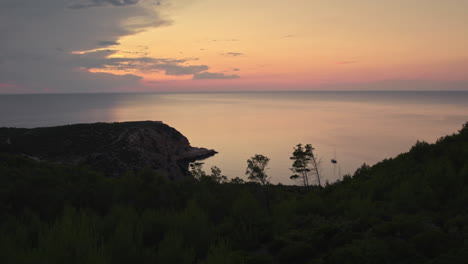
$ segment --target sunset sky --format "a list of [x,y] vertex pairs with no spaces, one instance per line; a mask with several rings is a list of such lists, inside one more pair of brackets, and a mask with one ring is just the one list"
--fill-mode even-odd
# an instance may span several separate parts
[[49,0],[0,0],[0,93],[103,92],[160,91],[348,90],[468,90],[468,0],[399,0],[387,1],[365,0],[236,0]]

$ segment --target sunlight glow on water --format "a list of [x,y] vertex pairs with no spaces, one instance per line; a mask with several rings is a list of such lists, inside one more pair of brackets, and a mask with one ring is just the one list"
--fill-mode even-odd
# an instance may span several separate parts
[[336,179],[330,159],[336,155],[342,174],[351,173],[364,162],[371,164],[407,151],[418,140],[433,142],[441,136],[454,133],[468,120],[468,92],[275,92],[269,93],[128,94],[24,95],[0,95],[0,126],[31,127],[80,123],[149,120],[159,120],[174,127],[187,137],[194,146],[216,149],[220,154],[205,161],[205,168],[208,172],[210,166],[216,165],[229,177],[245,177],[246,160],[255,154],[263,154],[271,158],[269,173],[274,183],[291,184],[289,166],[292,149],[297,143],[312,144],[323,161],[322,165],[325,178],[331,182]]

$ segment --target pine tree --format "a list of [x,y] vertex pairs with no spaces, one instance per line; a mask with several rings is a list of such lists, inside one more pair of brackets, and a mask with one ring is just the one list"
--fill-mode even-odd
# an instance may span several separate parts
[[291,170],[294,174],[289,178],[294,179],[302,179],[304,187],[310,186],[309,181],[309,176],[315,174],[317,178],[318,184],[321,187],[319,164],[320,166],[320,162],[313,153],[314,149],[310,143],[304,146],[302,144],[298,144],[294,149],[293,154],[290,158],[293,162]]

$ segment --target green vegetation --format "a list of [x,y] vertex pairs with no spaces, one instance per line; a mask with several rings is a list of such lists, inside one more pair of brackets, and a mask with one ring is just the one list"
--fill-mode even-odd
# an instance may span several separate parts
[[252,183],[244,183],[237,178],[227,182],[219,170],[213,169],[211,176],[201,172],[200,177],[172,182],[148,169],[118,177],[107,177],[84,167],[71,167],[38,162],[17,156],[0,154],[0,263],[49,263],[198,263],[202,264],[225,263],[359,263],[417,263],[440,264],[466,263],[468,257],[468,123],[458,134],[442,138],[435,144],[418,142],[409,152],[371,166],[364,165],[351,176],[345,176],[343,181],[319,187],[288,186]]

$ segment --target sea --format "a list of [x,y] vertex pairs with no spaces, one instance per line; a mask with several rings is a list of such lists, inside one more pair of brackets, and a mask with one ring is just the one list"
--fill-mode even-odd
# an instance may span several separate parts
[[[83,123],[150,120],[161,121],[175,128],[188,138],[192,146],[216,149],[220,153],[203,161],[205,170],[209,173],[211,166],[217,166],[229,178],[239,177],[247,180],[245,173],[248,158],[260,153],[270,158],[267,173],[274,184],[296,184],[290,179],[292,162],[290,158],[294,147],[298,144],[312,144],[315,154],[321,161],[322,182],[335,182],[347,174],[351,174],[364,163],[372,165],[382,160],[391,158],[408,151],[418,140],[432,143],[443,136],[455,133],[468,121],[468,92],[456,91],[449,92],[435,91],[380,91],[376,92],[362,91],[329,91],[325,92],[251,92],[197,93],[142,93],[108,94],[56,94],[0,95],[0,127],[23,127],[28,128]],[[338,162],[332,163],[332,158]]]

